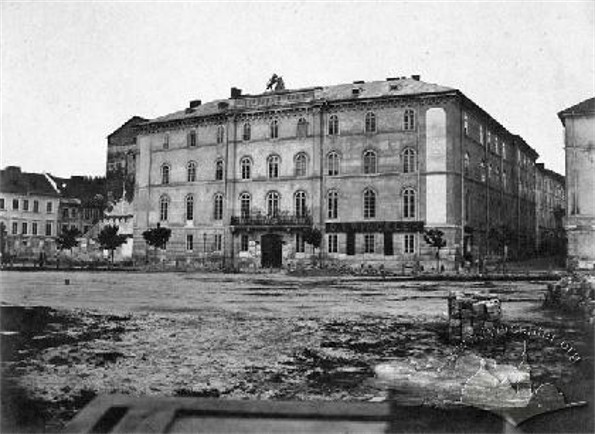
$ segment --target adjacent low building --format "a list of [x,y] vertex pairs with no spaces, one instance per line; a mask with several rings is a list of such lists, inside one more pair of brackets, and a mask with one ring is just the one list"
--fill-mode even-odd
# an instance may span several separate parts
[[565,129],[566,177],[567,216],[565,222],[568,240],[568,263],[570,268],[591,269],[595,268],[595,98],[590,98],[562,111],[558,115]]
[[566,212],[565,177],[557,173],[544,167],[543,163],[538,163],[536,174],[536,237],[538,253],[543,256],[562,255],[566,253],[566,236],[563,221]]
[[[536,169],[537,152],[519,136],[512,133],[457,89],[421,81],[419,76],[289,90],[282,88],[250,96],[233,87],[229,98],[204,103],[195,99],[184,109],[137,125],[136,190],[134,204],[134,257],[143,262],[149,252],[141,233],[160,224],[173,230],[165,253],[170,260],[194,262],[216,259],[233,266],[246,265],[276,267],[310,259],[313,253],[322,260],[356,264],[373,263],[398,268],[414,264],[430,269],[435,266],[435,250],[424,242],[423,231],[431,227],[443,231],[448,245],[441,252],[446,268],[453,269],[465,259],[475,259],[502,253],[502,242],[490,234],[506,232],[506,252],[511,259],[534,256],[537,244]],[[321,246],[314,252],[305,241],[314,228],[323,234]]]
[[55,253],[55,244],[54,239],[57,234],[59,222],[59,210],[60,198],[49,177],[43,174],[22,172],[20,167],[10,166],[0,171],[0,223],[2,236],[1,245],[2,261],[17,260],[37,261],[42,257],[49,257]]

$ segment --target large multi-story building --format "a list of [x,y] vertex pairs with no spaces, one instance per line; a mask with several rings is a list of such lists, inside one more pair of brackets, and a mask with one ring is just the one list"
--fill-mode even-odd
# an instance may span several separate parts
[[53,185],[53,181],[47,175],[34,173],[26,173],[21,171],[20,167],[10,166],[0,171],[0,223],[2,234],[1,250],[3,261],[9,258],[20,260],[38,260],[41,253],[50,256],[55,252],[54,238],[57,234],[59,214],[59,194]]
[[193,261],[219,255],[230,264],[249,263],[271,267],[310,257],[312,250],[304,241],[310,229],[317,228],[324,237],[317,255],[321,258],[356,263],[381,262],[390,268],[418,261],[427,268],[435,265],[435,250],[423,241],[423,229],[437,228],[443,231],[448,245],[440,252],[448,268],[453,268],[466,255],[476,258],[498,253],[502,244],[489,237],[495,228],[507,227],[506,247],[510,257],[528,256],[535,252],[535,182],[537,153],[520,136],[513,134],[457,89],[424,82],[418,76],[291,90],[282,89],[248,96],[233,87],[230,98],[202,104],[200,100],[191,101],[186,109],[139,124],[137,141],[134,254],[141,261],[148,252],[141,233],[159,224],[173,229],[165,254],[171,259]]
[[568,240],[568,263],[571,268],[593,269],[595,265],[595,98],[591,98],[562,111],[558,115],[565,128],[566,178],[567,216],[565,222]]
[[125,199],[131,202],[133,197],[134,191],[135,162],[137,151],[137,145],[136,141],[137,133],[136,126],[148,120],[138,116],[133,116],[115,131],[108,135],[106,172],[107,194],[107,201],[114,203],[121,199],[126,194]]
[[545,168],[543,163],[538,163],[536,174],[536,215],[537,219],[536,224],[536,239],[538,252],[543,255],[557,255],[565,253],[565,233],[563,223],[566,205],[565,192],[565,180],[563,176],[551,170]]

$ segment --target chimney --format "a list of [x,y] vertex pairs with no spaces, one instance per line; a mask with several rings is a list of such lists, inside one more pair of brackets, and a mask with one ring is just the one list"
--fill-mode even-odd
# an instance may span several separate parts
[[242,90],[238,88],[234,87],[232,87],[231,90],[231,98],[234,99],[241,97],[242,93]]
[[201,105],[201,100],[191,100],[189,103],[189,108],[193,109]]
[[360,81],[353,81],[353,84],[363,84],[366,82],[362,80],[358,80]]
[[411,75],[411,78],[416,81],[420,81],[421,76],[419,75]]
[[398,77],[389,77],[385,79],[387,80],[385,81],[394,81],[398,80]]
[[20,166],[9,166],[5,168],[5,172],[6,172],[10,181],[16,182],[21,174],[21,170]]

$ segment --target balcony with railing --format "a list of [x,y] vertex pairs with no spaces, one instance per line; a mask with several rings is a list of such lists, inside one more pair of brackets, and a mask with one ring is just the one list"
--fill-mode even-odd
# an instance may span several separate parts
[[246,214],[231,217],[231,226],[235,229],[266,229],[272,227],[282,229],[299,229],[312,226],[312,217],[309,215],[297,215],[286,212],[280,212],[270,215],[264,213],[256,212],[257,213]]

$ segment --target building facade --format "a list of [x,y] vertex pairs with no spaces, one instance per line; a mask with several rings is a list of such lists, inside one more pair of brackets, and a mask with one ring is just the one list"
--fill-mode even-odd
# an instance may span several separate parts
[[563,176],[551,170],[545,168],[543,163],[538,163],[536,174],[536,215],[537,219],[536,224],[536,233],[537,249],[540,255],[563,255],[566,251],[566,237],[564,229],[563,220],[566,211],[565,184],[565,180]]
[[591,269],[595,268],[595,98],[591,98],[562,111],[558,115],[565,129],[566,174],[567,180],[566,185],[567,215],[565,222],[568,240],[568,264],[570,268]]
[[107,136],[107,142],[106,184],[107,194],[107,200],[113,204],[123,197],[130,202],[132,201],[134,192],[135,162],[138,147],[136,141],[137,133],[135,127],[148,120],[138,116],[134,116],[113,132]]
[[[166,258],[190,262],[217,258],[229,265],[281,266],[313,257],[356,264],[378,263],[397,268],[415,263],[427,268],[435,267],[435,250],[423,241],[423,230],[434,227],[443,231],[448,244],[441,252],[446,268],[456,268],[465,256],[472,259],[499,253],[503,244],[492,236],[495,228],[507,228],[506,250],[511,257],[531,256],[535,251],[535,178],[537,153],[518,136],[511,133],[457,89],[423,82],[417,76],[293,90],[283,89],[256,95],[242,95],[241,90],[232,87],[231,98],[205,103],[193,100],[186,109],[138,125],[134,237],[134,257],[143,261],[149,254],[141,233],[160,224],[173,230],[166,251]],[[315,252],[305,241],[314,228],[322,233],[322,244]]]
[[60,198],[49,177],[43,174],[21,172],[20,167],[10,166],[0,172],[0,225],[2,229],[1,251],[3,263],[10,260],[21,261],[37,261],[42,254],[48,257],[55,253],[55,244],[54,239],[57,234],[58,227]]

